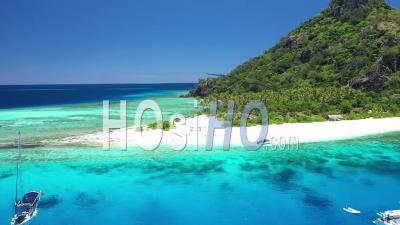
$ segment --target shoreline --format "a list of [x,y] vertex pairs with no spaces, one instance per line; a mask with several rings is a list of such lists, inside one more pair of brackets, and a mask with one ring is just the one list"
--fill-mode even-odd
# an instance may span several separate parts
[[[295,123],[275,124],[269,125],[268,130],[267,139],[276,144],[290,141],[298,143],[320,142],[337,140],[350,139],[365,136],[400,131],[400,117],[393,118],[369,119],[354,120],[332,121],[305,123]],[[194,117],[186,118],[186,124],[182,121],[175,123],[175,128],[168,131],[164,131],[160,145],[169,145],[178,148],[185,145],[185,133],[186,135],[186,146],[205,146],[207,137],[208,125],[209,118],[204,115]],[[78,136],[74,136],[58,139],[41,141],[40,143],[46,145],[72,145],[95,146],[102,146],[103,142],[103,136],[102,132],[98,132]],[[144,129],[141,133],[137,127],[128,127],[127,132],[127,142],[128,146],[148,145],[148,143],[152,143],[159,138],[159,130]],[[233,127],[232,132],[230,146],[243,146],[240,136],[240,127]],[[247,135],[250,141],[257,141],[261,126],[247,127]],[[122,130],[114,130],[110,132],[110,146],[119,146],[119,142]],[[224,129],[216,129],[214,136],[214,146],[222,146],[224,139]],[[198,132],[195,131],[198,126]]]

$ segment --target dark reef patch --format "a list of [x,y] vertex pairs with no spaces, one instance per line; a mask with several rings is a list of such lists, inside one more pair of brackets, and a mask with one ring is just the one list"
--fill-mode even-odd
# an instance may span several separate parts
[[393,160],[391,157],[383,155],[381,155],[377,156],[377,157],[383,160]]
[[313,158],[314,162],[320,164],[325,164],[329,162],[329,160],[321,157],[317,157]]
[[316,163],[311,163],[313,164],[307,164],[305,167],[306,170],[310,172],[316,173],[328,176],[329,177],[334,177],[332,168]]
[[310,188],[306,187],[303,186],[302,188],[301,186],[299,190],[305,194],[310,195],[315,195],[316,191]]
[[75,170],[82,171],[86,173],[100,175],[106,174],[115,169],[124,168],[129,168],[128,165],[128,163],[114,163],[116,164],[112,164],[92,165],[83,165],[85,166],[79,165],[70,164],[65,166],[69,168],[70,169]]
[[244,163],[243,163],[239,165],[240,169],[240,170],[248,172],[259,170],[266,170],[270,167],[265,163],[252,163],[246,162]]
[[375,182],[372,181],[372,180],[365,178],[366,179],[362,179],[361,182],[363,184],[368,187],[372,187],[375,186]]
[[356,168],[364,167],[365,165],[365,163],[361,161],[349,159],[350,160],[341,160],[337,162],[337,164],[342,166]]
[[217,161],[208,162],[199,166],[195,166],[194,169],[193,173],[197,175],[202,175],[207,174],[212,172],[219,173],[226,171],[221,166],[223,163],[223,161],[219,160],[215,160]]
[[288,190],[292,190],[297,188],[297,186],[293,181],[296,176],[297,176],[297,172],[293,169],[289,168],[284,168],[277,172],[273,173],[270,171],[262,172],[251,178],[257,181],[260,180],[271,183],[276,186],[280,189],[284,191]]
[[[178,183],[188,185],[192,184],[192,180],[187,178],[188,177],[180,177],[173,176],[169,177],[166,177],[164,181],[164,182],[171,183]],[[158,176],[158,178],[162,178],[165,176],[160,176],[162,175]],[[157,177],[152,177],[155,178],[157,179]]]
[[219,190],[222,192],[230,192],[234,189],[233,188],[231,184],[227,182],[224,182],[219,185]]
[[48,209],[52,208],[56,206],[62,202],[61,198],[57,195],[51,195],[47,197],[46,196],[42,199],[41,200],[38,206],[39,208]]
[[278,172],[273,175],[273,180],[280,183],[288,183],[292,181],[297,174],[296,171],[290,168],[284,168],[284,169]]
[[162,174],[159,176],[166,177],[172,175],[181,175],[190,174],[199,175],[199,176],[211,173],[221,173],[225,172],[225,171],[222,165],[225,162],[221,160],[216,160],[214,161],[198,163],[188,163],[174,162],[170,163],[166,162],[158,163],[149,163],[141,168],[144,174]]
[[371,160],[366,164],[365,168],[370,171],[375,173],[394,174],[400,174],[400,162],[395,161],[383,160]]
[[345,160],[349,158],[350,156],[346,154],[340,153],[333,155],[334,158],[341,160]]
[[288,159],[287,162],[287,164],[294,166],[301,166],[302,164],[303,163],[299,161],[294,159]]
[[12,173],[3,173],[1,174],[0,175],[0,180],[1,180],[14,176],[14,174]]
[[315,208],[323,210],[324,209],[326,209],[332,206],[332,201],[327,198],[317,196],[313,194],[309,193],[307,194],[306,194],[304,198],[304,202],[305,204]]
[[135,216],[134,221],[137,221],[133,224],[159,225],[160,224],[175,224],[174,219],[175,221],[175,214],[166,206],[154,197],[150,197],[144,202],[139,211],[137,211]]
[[97,204],[99,201],[98,199],[83,192],[81,192],[77,194],[74,199],[74,204],[81,207],[91,207]]
[[143,167],[142,168],[143,172],[147,174],[149,174],[161,172],[165,170],[166,170],[166,166],[161,164],[152,163],[148,163],[150,164],[147,164]]
[[66,167],[70,169],[75,170],[79,169],[81,167],[74,165],[68,165],[70,164],[66,165]]
[[86,171],[84,172],[98,175],[102,175],[107,173],[111,171],[112,167],[107,166],[103,166],[101,167],[89,167],[84,170]]

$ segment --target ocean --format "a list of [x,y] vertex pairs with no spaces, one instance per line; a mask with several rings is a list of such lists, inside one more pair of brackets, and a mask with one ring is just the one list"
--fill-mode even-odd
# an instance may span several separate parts
[[[187,93],[188,89],[192,88],[194,84],[136,84],[82,85],[30,85],[8,86],[0,86],[0,95],[3,96],[0,100],[0,148],[15,145],[16,134],[21,131],[25,144],[37,145],[44,141],[102,131],[102,118],[103,100],[110,100],[110,115],[111,119],[119,119],[120,100],[127,100],[127,114],[128,126],[133,126],[134,122],[134,114],[139,103],[147,98],[156,101],[161,109],[165,120],[168,120],[170,115],[174,113],[180,113],[186,116],[193,115],[198,109],[194,108],[194,98],[180,98],[179,96]],[[154,114],[148,114],[147,118],[143,118],[143,122],[154,122]]]
[[[116,150],[103,151],[101,146],[56,146],[38,145],[23,149],[23,161],[21,169],[23,191],[40,190],[44,192],[39,208],[39,215],[32,220],[33,225],[57,224],[80,225],[95,224],[182,225],[212,224],[221,225],[266,225],[323,225],[344,224],[348,225],[371,224],[379,211],[400,208],[400,133],[389,133],[347,140],[302,144],[296,149],[277,150],[263,149],[251,152],[234,145],[229,152],[218,148],[211,152],[190,150],[177,152],[166,146],[151,152],[132,147],[125,151]],[[1,144],[0,155],[0,224],[8,224],[12,215],[14,198],[16,149],[9,145],[15,141],[17,131],[21,130],[25,142],[36,143],[48,139],[81,134],[101,130],[101,103],[104,98],[117,101],[127,97],[129,110],[134,110],[140,100],[147,99],[155,100],[166,114],[177,112],[190,115],[196,112],[191,98],[178,98],[190,88],[191,83],[165,87],[148,85],[151,89],[141,89],[104,91],[108,85],[100,86],[91,91],[105,94],[98,97],[81,97],[73,91],[59,90],[66,88],[41,87],[39,92],[35,87],[24,88],[30,93],[30,103],[3,103],[0,113]],[[63,92],[64,100],[55,99],[35,100],[36,92],[44,93]],[[350,215],[341,209],[347,206],[363,211],[361,215]],[[1,86],[2,92],[13,93],[11,86],[6,92]]]

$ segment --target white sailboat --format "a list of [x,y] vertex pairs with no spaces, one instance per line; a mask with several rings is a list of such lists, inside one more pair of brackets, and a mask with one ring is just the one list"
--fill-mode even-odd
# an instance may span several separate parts
[[16,170],[16,179],[15,196],[15,200],[14,215],[11,221],[11,225],[21,225],[26,223],[36,216],[38,212],[37,208],[40,198],[44,194],[41,192],[33,191],[25,193],[21,199],[22,200],[18,200],[18,194],[20,186],[21,175],[20,171],[21,149],[21,136],[19,132],[18,143],[18,154]]

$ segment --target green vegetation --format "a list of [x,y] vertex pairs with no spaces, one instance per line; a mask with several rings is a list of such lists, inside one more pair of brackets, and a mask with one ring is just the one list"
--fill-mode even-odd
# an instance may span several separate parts
[[326,114],[343,114],[346,119],[356,119],[370,117],[377,117],[398,116],[400,112],[400,11],[387,5],[381,0],[333,0],[330,7],[319,14],[290,33],[275,46],[261,55],[251,59],[239,66],[226,76],[201,80],[196,88],[191,91],[191,95],[202,97],[205,104],[214,99],[220,99],[219,116],[225,116],[227,100],[234,100],[236,105],[235,121],[239,118],[244,105],[251,100],[261,100],[266,103],[269,111],[270,122],[276,123],[291,122],[305,122],[326,120]]
[[[228,100],[232,100],[235,102],[234,125],[239,125],[239,121],[245,105],[251,100],[261,100],[268,107],[270,123],[286,123],[322,121],[326,120],[328,114],[344,114],[346,119],[357,119],[373,117],[379,118],[384,117],[400,116],[400,100],[393,101],[387,95],[376,93],[369,93],[364,91],[348,88],[342,88],[328,87],[324,88],[308,87],[297,87],[299,88],[286,89],[279,91],[269,90],[255,93],[254,92],[238,95],[233,95],[229,93],[221,93],[207,97],[202,99],[203,104],[208,104],[211,100],[219,99],[218,112],[218,118],[226,118]],[[253,119],[248,122],[251,124],[261,124],[260,112],[252,111]],[[209,113],[207,108],[204,113]]]
[[[170,122],[168,121],[162,121],[162,128],[164,131],[168,131],[170,128]],[[157,122],[154,122],[149,124],[146,126],[150,129],[157,129]]]

